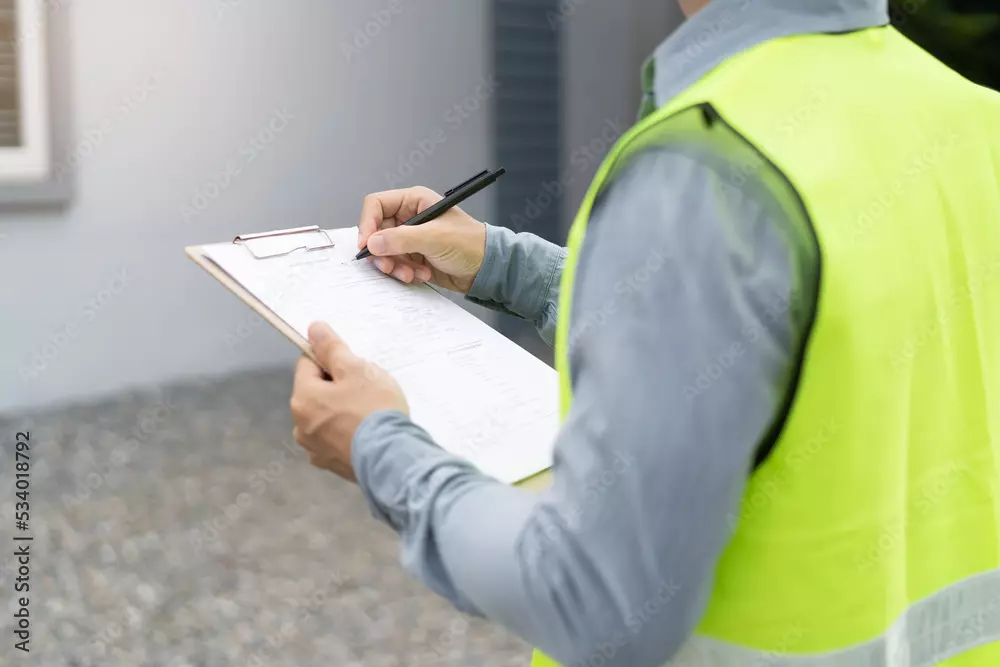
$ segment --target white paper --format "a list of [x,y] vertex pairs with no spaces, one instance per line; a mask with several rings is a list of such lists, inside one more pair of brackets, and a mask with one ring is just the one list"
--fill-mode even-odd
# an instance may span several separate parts
[[[426,429],[441,448],[467,459],[485,473],[510,484],[551,467],[553,444],[558,427],[558,389],[555,371],[429,286],[406,285],[383,274],[366,261],[352,261],[357,251],[357,228],[328,230],[334,248],[306,251],[300,250],[284,256],[256,259],[244,245],[227,243],[204,246],[204,254],[305,338],[311,322],[325,321],[345,340],[355,354],[374,362],[391,372],[404,390],[414,422]],[[253,240],[252,249],[258,256],[289,249],[287,238]]]

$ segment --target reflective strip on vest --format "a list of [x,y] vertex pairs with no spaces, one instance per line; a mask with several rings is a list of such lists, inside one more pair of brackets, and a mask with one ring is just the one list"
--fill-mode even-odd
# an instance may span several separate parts
[[692,637],[667,667],[929,667],[982,645],[1000,641],[1000,570],[993,570],[958,582],[912,605],[898,618],[884,635],[852,647],[827,653],[793,655],[749,649],[703,637]]

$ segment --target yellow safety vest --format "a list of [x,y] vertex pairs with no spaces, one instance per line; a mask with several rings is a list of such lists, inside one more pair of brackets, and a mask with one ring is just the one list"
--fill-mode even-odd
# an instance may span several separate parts
[[[732,58],[624,135],[599,170],[571,230],[556,345],[564,417],[572,403],[568,349],[570,310],[577,259],[595,198],[632,156],[648,147],[672,146],[725,158],[730,182],[761,188],[792,221],[789,232],[814,234],[822,259],[816,291],[817,306],[785,414],[769,440],[770,454],[751,475],[733,537],[720,558],[708,608],[694,634],[671,664],[695,667],[1000,667],[1000,344],[1000,95],[964,80],[888,26],[839,35],[803,35],[773,40]],[[621,635],[595,653],[587,665],[601,665],[631,638]],[[556,664],[536,651],[535,667]],[[752,346],[754,331],[734,345]]]

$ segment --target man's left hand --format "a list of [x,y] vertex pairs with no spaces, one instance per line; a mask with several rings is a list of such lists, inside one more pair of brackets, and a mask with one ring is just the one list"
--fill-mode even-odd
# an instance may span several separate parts
[[311,464],[329,470],[350,481],[356,481],[351,461],[351,445],[355,432],[363,420],[372,413],[383,410],[396,410],[408,415],[408,406],[400,387],[386,371],[354,355],[343,341],[325,323],[314,323],[309,330],[309,341],[318,360],[329,372],[330,380],[325,375],[323,369],[304,355],[298,362],[290,405],[295,424],[293,435],[296,441],[309,452]]

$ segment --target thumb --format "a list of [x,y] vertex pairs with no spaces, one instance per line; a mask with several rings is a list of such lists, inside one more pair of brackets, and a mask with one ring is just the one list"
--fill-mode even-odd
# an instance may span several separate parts
[[316,322],[309,327],[308,336],[310,344],[319,362],[335,380],[338,374],[343,374],[345,370],[354,361],[354,356],[347,345],[332,329],[327,323]]
[[385,229],[374,234],[367,240],[367,247],[372,254],[377,256],[386,255],[397,255],[409,253],[432,254],[438,244],[433,228],[424,225],[418,226],[401,226]]

